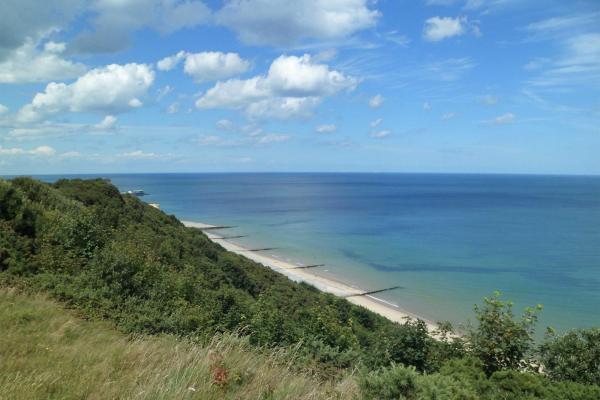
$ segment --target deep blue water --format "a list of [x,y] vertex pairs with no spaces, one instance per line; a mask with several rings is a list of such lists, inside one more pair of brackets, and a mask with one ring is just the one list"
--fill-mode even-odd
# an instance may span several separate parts
[[230,234],[249,234],[239,242],[248,245],[278,247],[273,253],[293,261],[326,264],[319,272],[368,289],[400,284],[401,289],[381,294],[382,298],[427,318],[461,323],[472,317],[472,305],[496,290],[502,291],[505,297],[514,301],[516,311],[541,302],[544,306],[540,326],[550,325],[560,330],[576,327],[600,326],[600,177],[552,176],[412,174],[148,174],[148,175],[107,175],[121,190],[142,189],[149,193],[143,200],[160,203],[162,209],[182,219],[237,226]]

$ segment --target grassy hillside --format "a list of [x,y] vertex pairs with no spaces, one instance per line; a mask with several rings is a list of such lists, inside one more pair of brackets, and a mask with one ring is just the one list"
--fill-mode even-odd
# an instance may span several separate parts
[[[532,339],[539,309],[529,309],[521,316],[514,315],[511,304],[494,295],[474,310],[478,324],[461,337],[443,334],[452,330],[446,326],[433,338],[421,320],[409,320],[399,325],[333,295],[325,294],[308,285],[295,283],[270,269],[223,249],[197,230],[184,227],[177,219],[151,207],[132,196],[123,196],[106,180],[61,180],[51,185],[23,177],[9,181],[0,180],[0,287],[18,289],[30,297],[22,297],[5,288],[1,298],[0,343],[1,393],[16,393],[8,398],[115,398],[168,398],[199,395],[205,398],[321,398],[414,399],[599,399],[600,391],[600,329],[575,331],[561,337],[551,337],[538,347]],[[60,302],[91,322],[78,321],[62,311],[44,295]]]
[[252,348],[247,339],[227,334],[217,336],[204,346],[168,335],[154,337],[142,336],[134,339],[115,330],[113,324],[96,321],[85,321],[46,296],[24,294],[12,289],[2,288],[0,294],[0,399],[182,399],[328,399],[344,397],[348,399],[357,388],[352,380],[341,381],[335,386],[289,368],[290,354],[283,351],[259,351]]

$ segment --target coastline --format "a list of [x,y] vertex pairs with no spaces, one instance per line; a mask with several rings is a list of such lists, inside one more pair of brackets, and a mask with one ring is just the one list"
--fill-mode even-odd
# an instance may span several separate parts
[[[216,240],[219,236],[210,232],[204,231],[208,238],[228,250],[270,268],[296,282],[306,282],[321,291],[345,298],[353,304],[361,306],[394,322],[404,323],[406,318],[419,318],[425,322],[430,333],[438,327],[435,323],[411,313],[395,305],[371,295],[356,296],[365,291],[330,278],[326,278],[309,272],[305,269],[297,268],[301,266],[258,252],[253,252],[245,247],[227,240]],[[214,228],[216,226],[198,222],[181,220],[186,227],[201,229]]]

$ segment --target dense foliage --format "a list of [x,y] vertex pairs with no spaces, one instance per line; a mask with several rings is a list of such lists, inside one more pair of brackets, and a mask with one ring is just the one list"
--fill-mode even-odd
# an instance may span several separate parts
[[594,383],[600,386],[600,329],[586,329],[571,331],[562,336],[557,336],[550,334],[546,341],[542,345],[540,349],[540,357],[543,364],[548,375],[556,379],[567,380],[584,383]]
[[523,369],[530,365],[534,343],[534,331],[537,320],[537,314],[542,308],[540,304],[534,309],[530,308],[526,309],[524,314],[519,320],[515,319],[512,310],[512,303],[500,300],[500,293],[496,292],[492,298],[484,298],[484,306],[475,306],[475,311],[478,322],[478,326],[469,333],[469,341],[473,355],[482,360],[485,372],[490,375],[497,371],[509,369]]
[[[537,312],[530,310],[519,320],[515,320],[510,305],[493,296],[475,311],[479,325],[463,337],[457,337],[447,325],[442,326],[435,339],[429,335],[422,320],[408,320],[403,324],[394,323],[343,299],[320,292],[311,286],[292,282],[285,277],[245,258],[226,251],[197,230],[184,227],[176,218],[146,205],[134,196],[122,195],[106,180],[60,180],[52,185],[25,178],[18,178],[10,181],[0,180],[0,278],[6,283],[48,292],[91,317],[110,319],[124,332],[150,334],[165,333],[206,339],[220,332],[241,331],[254,346],[297,346],[297,361],[322,373],[335,375],[351,367],[361,367],[364,371],[361,387],[368,398],[549,398],[551,391],[571,390],[582,395],[568,398],[585,398],[599,388],[571,383],[553,383],[541,374],[520,372],[530,367],[534,349],[532,337]],[[545,344],[543,358],[551,378],[573,380],[583,383],[597,383],[599,334],[592,332],[581,337],[558,339]],[[597,370],[582,378],[576,366],[560,357],[577,355],[584,346],[597,346],[586,367]],[[531,390],[525,397],[511,397],[507,391]]]

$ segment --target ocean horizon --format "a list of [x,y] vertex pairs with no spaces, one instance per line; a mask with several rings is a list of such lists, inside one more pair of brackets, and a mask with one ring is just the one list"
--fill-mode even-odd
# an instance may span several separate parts
[[596,308],[600,301],[600,176],[485,174],[373,173],[170,173],[166,174],[100,174],[35,176],[47,182],[63,177],[108,177],[121,191],[141,189],[148,194],[141,199],[150,203],[159,203],[162,210],[181,219],[217,225],[233,225],[226,235],[245,236],[232,241],[248,247],[274,247],[268,254],[298,264],[326,264],[310,271],[367,290],[397,285],[401,288],[376,295],[412,313],[434,321],[449,321],[459,326],[473,320],[472,306],[497,290],[515,303],[514,313],[519,315],[524,307],[544,304],[537,333],[542,334],[547,325],[562,332],[574,328],[597,326],[600,321]]

